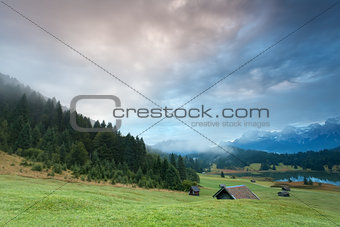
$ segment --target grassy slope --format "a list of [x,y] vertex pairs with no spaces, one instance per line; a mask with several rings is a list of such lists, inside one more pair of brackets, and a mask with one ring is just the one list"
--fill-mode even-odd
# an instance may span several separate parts
[[[260,171],[261,163],[253,163],[248,166],[242,167],[244,168],[234,169],[218,169],[216,165],[217,164],[212,164],[210,168],[212,170],[208,173],[211,174],[220,174],[221,170],[222,171],[225,173],[231,173],[246,172],[248,168],[249,171]],[[298,166],[297,169],[294,169],[293,166],[287,165],[282,164],[284,163],[279,163],[279,165],[276,165],[276,169],[275,171],[299,171],[303,170],[302,167]],[[271,170],[266,170],[269,171],[273,171],[275,170],[269,169]],[[270,165],[270,168],[272,168],[272,165]]]
[[[174,225],[181,226],[185,225],[198,226],[214,225],[219,226],[241,225],[250,226],[281,226],[302,225],[315,226],[334,225],[328,219],[340,224],[339,211],[340,193],[310,190],[293,189],[292,193],[295,197],[285,198],[279,197],[276,194],[279,189],[270,187],[268,182],[259,182],[255,184],[248,183],[247,179],[223,179],[213,176],[201,176],[201,197],[192,197],[184,193],[108,186],[102,185],[89,185],[81,183],[70,183],[9,223],[9,226],[35,226],[94,225],[98,226],[109,225]],[[25,208],[44,197],[48,193],[65,183],[64,182],[52,179],[36,179],[5,175],[0,175],[0,225],[19,214]],[[219,183],[230,185],[245,184],[259,196],[262,200],[231,200],[217,201],[211,197],[217,189]],[[296,199],[296,197],[312,206],[328,218],[323,217]]]
[[[0,151],[0,175],[15,175],[28,177],[35,178],[50,178],[52,177],[48,177],[48,173],[52,173],[51,169],[48,170],[44,169],[44,170],[40,172],[31,170],[32,166],[23,166],[19,164],[25,159],[16,155],[10,155],[2,151]],[[69,179],[69,181],[72,177],[70,171],[63,171],[63,173],[61,174],[55,174],[54,178],[60,180]]]
[[[279,163],[279,165],[276,165],[276,170],[279,171],[300,171],[302,170],[302,166],[301,168],[299,165],[297,169],[292,168],[294,167],[289,165],[284,165],[283,163]],[[262,163],[251,163],[253,164],[249,164],[251,165],[249,166],[244,167],[244,170],[248,169],[247,168],[251,171],[252,170],[260,170],[261,164]],[[269,166],[272,168],[272,165]]]

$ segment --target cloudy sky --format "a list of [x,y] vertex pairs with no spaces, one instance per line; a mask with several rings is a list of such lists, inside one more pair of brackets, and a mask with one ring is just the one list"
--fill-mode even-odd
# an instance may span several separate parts
[[[48,97],[55,97],[68,107],[73,97],[79,95],[114,95],[120,98],[123,108],[157,108],[155,104],[172,108],[179,107],[252,58],[336,2],[332,0],[318,1],[287,1],[283,0],[261,1],[205,1],[201,0],[145,1],[73,1],[3,0],[8,4],[117,77],[120,81],[102,70],[4,5],[0,3],[0,72],[12,76]],[[211,109],[214,116],[225,108],[269,108],[270,118],[244,118],[181,119],[198,132],[175,119],[166,119],[143,133],[142,132],[160,119],[139,119],[132,117],[123,120],[121,132],[142,136],[147,144],[156,144],[164,150],[188,151],[205,149],[213,144],[197,132],[201,133],[216,143],[232,140],[257,127],[205,127],[195,126],[196,122],[260,122],[270,123],[260,130],[280,130],[289,125],[306,125],[313,122],[323,122],[328,118],[340,115],[339,94],[340,70],[340,3],[280,43],[186,105],[186,109],[204,106]],[[78,110],[92,118],[114,122],[111,110],[115,107],[111,101],[83,101],[78,104]]]

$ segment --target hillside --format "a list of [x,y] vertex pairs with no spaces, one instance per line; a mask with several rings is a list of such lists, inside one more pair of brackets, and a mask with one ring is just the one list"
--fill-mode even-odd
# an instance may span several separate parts
[[[269,187],[268,182],[259,182],[252,184],[246,179],[223,179],[211,176],[201,176],[201,197],[188,196],[187,193],[171,191],[158,191],[133,188],[88,185],[81,183],[70,183],[64,186],[51,195],[44,199],[45,195],[64,184],[64,182],[51,179],[35,179],[12,176],[0,175],[1,186],[0,191],[1,198],[0,205],[0,224],[2,225],[8,222],[11,218],[16,218],[9,222],[7,226],[63,226],[68,225],[87,226],[91,225],[100,226],[125,225],[144,226],[227,226],[331,226],[340,222],[339,211],[340,194],[336,193],[313,190],[293,189],[292,193],[295,197],[285,198],[276,196],[279,189]],[[229,185],[245,184],[262,199],[260,200],[216,200],[211,197],[217,190],[219,182]],[[26,212],[21,212],[36,201],[41,201]],[[308,206],[301,202],[299,200],[308,201]]]
[[[0,205],[0,226],[10,221],[7,226],[56,226],[75,225],[79,226],[98,225],[103,226],[122,225],[151,226],[155,225],[176,226],[190,225],[195,226],[209,225],[222,226],[228,225],[259,226],[267,225],[274,226],[301,225],[332,226],[332,222],[339,222],[340,218],[338,217],[340,197],[337,187],[314,189],[291,189],[294,197],[286,198],[278,197],[277,193],[281,189],[272,187],[272,182],[257,180],[256,184],[250,183],[248,178],[229,179],[211,175],[200,175],[201,181],[200,185],[201,189],[200,197],[188,196],[186,192],[151,189],[146,189],[119,184],[112,185],[108,182],[89,182],[74,178],[70,171],[48,176],[53,170],[33,171],[31,166],[23,166],[24,158],[14,155],[10,155],[4,152],[0,152],[0,180],[1,184],[0,191],[1,198]],[[231,200],[219,201],[212,198],[221,183],[228,185],[237,185],[244,184],[260,197],[260,201],[248,200]],[[35,203],[35,201],[40,201],[37,205],[23,213],[21,211]],[[44,198],[47,194],[60,187],[54,194]],[[299,201],[308,201],[308,206]],[[321,212],[325,217],[321,216],[316,212]],[[282,216],[282,210],[286,212]]]
[[134,184],[141,187],[154,188],[161,188],[181,190],[185,189],[189,183],[199,182],[199,178],[195,171],[186,167],[181,156],[169,163],[166,158],[161,158],[157,155],[147,152],[143,138],[135,137],[129,133],[122,135],[120,131],[115,130],[110,122],[96,121],[93,126],[89,117],[76,113],[76,119],[78,126],[86,128],[106,128],[113,132],[107,132],[91,133],[75,131],[71,126],[69,120],[71,114],[69,110],[65,110],[55,98],[51,99],[46,98],[13,78],[0,74],[0,149],[10,154],[14,154],[25,158],[30,162],[37,162],[41,164],[35,167],[43,171],[50,171],[51,175],[61,174],[65,171],[71,174],[76,179],[80,178],[89,181],[103,181],[115,184]]
[[0,151],[0,175],[11,175],[27,177],[31,178],[46,179],[54,179],[71,182],[80,182],[81,180],[76,178],[72,175],[70,170],[66,171],[63,171],[59,174],[54,173],[52,177],[53,168],[45,169],[41,171],[36,171],[32,170],[33,165],[39,164],[43,165],[41,163],[37,163],[28,161],[22,157],[15,155],[10,155],[5,152]]
[[[257,180],[256,184],[250,183],[248,178],[242,178],[232,179],[209,175],[200,175],[201,181],[200,185],[201,189],[200,197],[188,196],[186,192],[139,188],[135,186],[118,184],[113,185],[108,182],[90,182],[77,179],[68,171],[50,176],[52,169],[46,169],[42,171],[33,171],[31,166],[23,166],[25,159],[15,155],[10,155],[4,152],[0,152],[0,180],[1,184],[0,191],[0,226],[10,221],[7,226],[56,226],[75,225],[79,226],[98,225],[102,226],[123,225],[134,225],[141,226],[150,225],[181,226],[186,225],[197,226],[208,225],[223,226],[227,225],[260,226],[267,225],[276,226],[299,225],[332,226],[332,222],[340,222],[338,215],[339,209],[340,195],[337,191],[339,187],[329,187],[322,190],[314,189],[291,189],[294,197],[286,198],[278,197],[277,193],[281,189],[272,187],[272,182]],[[260,197],[260,201],[248,200],[231,200],[219,201],[212,198],[221,183],[228,185],[237,185],[244,184]],[[31,206],[36,201],[40,203],[22,214],[25,208]],[[45,195],[58,188],[56,192],[44,199]],[[308,206],[299,201],[308,201]],[[316,212],[321,212],[325,217],[321,216]],[[286,212],[282,216],[282,210]]]

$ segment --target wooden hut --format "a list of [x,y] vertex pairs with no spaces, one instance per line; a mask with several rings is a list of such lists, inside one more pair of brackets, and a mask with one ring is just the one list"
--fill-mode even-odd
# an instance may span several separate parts
[[198,196],[199,196],[200,188],[199,190],[198,186],[191,186],[189,190],[189,195]]
[[287,197],[291,196],[289,195],[291,194],[287,191],[280,191],[282,192],[278,192],[278,196]]
[[213,196],[213,198],[222,199],[259,199],[259,197],[249,189],[249,188],[244,185],[236,185],[238,186],[234,186],[224,187],[217,191]]
[[285,191],[291,191],[290,187],[286,185],[282,185],[282,190]]

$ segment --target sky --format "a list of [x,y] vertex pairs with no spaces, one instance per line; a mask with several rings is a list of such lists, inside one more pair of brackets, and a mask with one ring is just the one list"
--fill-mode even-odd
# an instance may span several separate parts
[[[211,108],[214,116],[219,114],[219,118],[199,118],[165,119],[153,126],[160,119],[131,117],[122,119],[121,133],[141,136],[146,143],[166,151],[200,151],[225,141],[231,141],[252,130],[276,131],[290,125],[301,126],[339,116],[340,110],[339,100],[340,70],[340,4],[330,10],[213,87],[215,83],[334,3],[334,0],[316,1],[311,0],[291,1],[286,0],[258,1],[218,1],[185,0],[153,1],[82,1],[3,0],[8,4],[73,48],[69,48],[5,6],[0,3],[0,72],[12,76],[48,97],[55,97],[68,108],[73,97],[80,95],[115,95],[121,100],[122,108],[155,108],[160,107],[178,108],[199,94],[201,94],[183,108]],[[77,111],[91,118],[115,122],[111,112],[115,107],[113,102],[106,100],[83,100],[78,103]],[[238,109],[267,108],[270,112],[270,117],[252,118],[222,118],[220,112],[226,108]],[[198,122],[212,123],[211,127],[199,126]],[[244,126],[244,122],[250,122],[251,126]],[[258,122],[265,125],[259,129]],[[96,66],[93,62],[102,67],[105,71]]]

